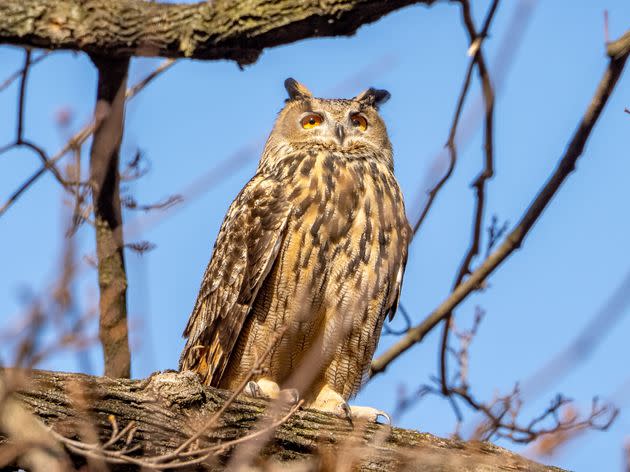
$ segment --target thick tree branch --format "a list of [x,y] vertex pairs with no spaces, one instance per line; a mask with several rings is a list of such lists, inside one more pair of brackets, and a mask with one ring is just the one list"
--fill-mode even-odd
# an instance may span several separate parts
[[105,375],[113,377],[130,377],[130,357],[128,337],[126,295],[127,281],[125,269],[122,212],[120,197],[119,148],[122,141],[126,84],[129,59],[112,59],[94,55],[92,59],[98,70],[98,86],[95,119],[96,124],[90,158],[90,179],[94,211],[100,296],[99,302],[100,316],[99,335],[102,343],[105,365]]
[[[221,408],[231,393],[202,386],[194,374],[168,372],[154,375],[144,380],[111,379],[75,374],[34,371],[31,382],[20,389],[16,395],[24,405],[66,438],[77,439],[79,425],[89,420],[98,433],[101,444],[106,444],[114,435],[119,437],[118,447],[124,447],[140,458],[169,454],[195,434],[202,423]],[[535,463],[489,443],[467,442],[441,439],[428,434],[385,426],[354,427],[346,420],[313,410],[299,410],[279,427],[261,454],[276,462],[298,461],[312,465],[307,470],[320,470],[323,461],[354,459],[352,470],[423,470],[460,471],[525,470],[536,472],[561,470]],[[269,412],[266,401],[240,396],[225,412],[219,425],[197,441],[196,447],[201,448],[220,442],[224,444],[249,434],[258,420]],[[226,463],[232,447],[218,448],[216,460],[196,467],[218,471]],[[76,410],[76,391],[82,391],[88,414]],[[110,463],[110,470],[129,470],[129,464]],[[72,457],[78,464],[86,460],[73,452]]]
[[383,354],[372,362],[371,372],[372,376],[384,371],[391,362],[418,342],[455,308],[516,250],[520,247],[527,234],[556,194],[562,184],[574,169],[587,141],[617,82],[622,73],[630,51],[630,34],[626,33],[621,39],[609,45],[610,62],[581,121],[556,169],[534,199],[519,222],[499,247],[464,281],[428,316],[418,325],[409,330],[407,334],[393,345]]
[[141,56],[186,57],[198,59],[232,59],[243,65],[255,62],[263,49],[313,37],[351,35],[362,25],[375,21],[387,13],[414,3],[432,4],[434,0],[336,0],[324,2],[317,0],[256,0],[245,2],[238,0],[217,0],[192,4],[170,4],[131,0],[4,0],[0,5],[0,43],[18,44],[50,49],[73,49],[112,57]]

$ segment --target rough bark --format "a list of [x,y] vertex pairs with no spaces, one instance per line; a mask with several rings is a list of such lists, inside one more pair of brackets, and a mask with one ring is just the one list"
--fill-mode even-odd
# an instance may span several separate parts
[[389,12],[414,3],[432,4],[435,0],[330,0],[325,2],[318,0],[217,0],[192,4],[165,4],[135,0],[0,0],[0,42],[50,49],[73,49],[112,57],[139,56],[186,57],[200,59],[231,59],[243,64],[255,62],[263,49],[311,37],[352,35],[361,25],[375,21]]
[[[78,437],[79,423],[91,421],[104,442],[110,437],[112,425],[110,415],[114,416],[120,429],[133,420],[138,426],[131,446],[138,445],[137,457],[162,454],[172,451],[195,432],[199,425],[222,405],[231,393],[202,386],[194,373],[161,372],[143,380],[116,379],[58,372],[33,371],[30,382],[18,388],[15,396],[32,412],[57,431],[69,437]],[[507,470],[552,471],[561,470],[535,463],[490,443],[469,443],[439,438],[426,433],[374,425],[357,432],[347,420],[312,410],[299,410],[275,432],[274,438],[263,448],[262,455],[278,461],[310,461],[310,471],[332,460],[353,458],[354,470],[477,471]],[[266,401],[240,396],[225,413],[221,425],[204,438],[199,447],[219,441],[223,442],[245,435],[263,414],[267,405]],[[230,451],[213,464],[197,467],[212,470],[220,470]],[[77,408],[76,393],[82,391],[82,408]],[[112,470],[127,470],[131,466],[112,464]]]
[[99,296],[99,334],[104,354],[105,375],[112,377],[130,377],[130,354],[128,338],[126,293],[127,287],[127,280],[125,268],[122,211],[120,196],[119,151],[123,135],[125,95],[129,58],[113,59],[94,55],[92,59],[98,70],[98,84],[95,111],[96,126],[90,156],[90,180],[94,210],[96,245],[98,262]]

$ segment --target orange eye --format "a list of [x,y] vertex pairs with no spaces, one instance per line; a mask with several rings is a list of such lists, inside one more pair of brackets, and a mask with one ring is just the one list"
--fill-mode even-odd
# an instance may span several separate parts
[[316,114],[310,114],[302,118],[300,122],[303,128],[306,129],[311,129],[321,125],[322,121],[322,117],[320,115]]
[[366,118],[362,115],[357,113],[358,114],[355,114],[351,115],[351,121],[353,126],[360,129],[361,131],[365,131],[367,129],[368,123]]

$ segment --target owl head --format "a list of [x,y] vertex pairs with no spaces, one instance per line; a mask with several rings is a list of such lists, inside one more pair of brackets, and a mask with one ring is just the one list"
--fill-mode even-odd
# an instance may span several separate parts
[[378,112],[378,108],[389,99],[390,95],[387,91],[370,88],[351,99],[329,99],[317,98],[302,84],[289,77],[284,84],[289,96],[284,107],[280,112],[266,146],[261,163],[269,165],[291,152],[304,150],[315,151],[324,150],[346,158],[372,158],[382,159],[391,165],[392,151],[385,125]]

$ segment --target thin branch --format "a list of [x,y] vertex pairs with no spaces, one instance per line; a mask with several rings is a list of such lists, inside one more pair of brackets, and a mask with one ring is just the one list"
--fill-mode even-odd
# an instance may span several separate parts
[[506,221],[499,226],[498,219],[497,215],[493,215],[489,226],[487,230],[488,234],[488,238],[486,247],[485,252],[485,257],[488,257],[492,250],[498,242],[502,238],[509,228],[509,223]]
[[[23,68],[16,71],[8,76],[0,85],[0,93],[7,88],[16,80],[22,76],[24,72],[23,73]],[[45,51],[39,55],[35,58],[31,58],[30,63],[31,67],[35,65],[47,57],[52,51]]]
[[[486,182],[493,177],[494,173],[493,131],[494,127],[494,92],[481,47],[481,39],[486,37],[492,20],[498,6],[498,0],[494,0],[490,7],[480,33],[477,33],[472,16],[469,0],[458,0],[462,7],[462,16],[467,29],[477,68],[478,73],[482,86],[482,92],[485,108],[484,145],[484,167],[473,183],[476,193],[475,213],[470,245],[461,263],[453,285],[454,290],[471,271],[471,264],[474,258],[479,255],[481,234],[484,216]],[[453,313],[451,312],[446,315],[443,326],[440,351],[440,375],[441,387],[444,394],[448,393],[447,378],[447,359],[446,352],[450,323]],[[453,143],[453,153],[455,152]]]
[[405,336],[392,346],[382,355],[373,361],[371,371],[372,376],[383,372],[391,362],[417,343],[453,310],[517,249],[519,249],[525,237],[557,192],[562,184],[575,168],[575,164],[583,152],[584,147],[622,72],[630,50],[630,31],[620,41],[625,45],[625,49],[618,47],[617,42],[609,44],[609,51],[617,51],[617,54],[611,56],[608,66],[598,86],[594,96],[556,169],[534,199],[516,226],[501,245],[421,323],[410,330]]
[[[94,132],[97,123],[93,120],[82,128],[82,129],[69,139],[63,147],[14,191],[0,208],[0,217],[18,200],[23,193],[27,190],[48,170],[52,169],[56,163],[71,151],[80,147]],[[169,59],[162,62],[158,67],[137,83],[126,91],[125,98],[130,101],[133,98],[159,75],[170,68],[174,64],[173,60]],[[77,185],[77,183],[67,182],[68,185]],[[4,148],[0,148],[1,153]]]
[[449,164],[445,173],[435,185],[429,190],[427,199],[419,217],[413,227],[413,236],[415,237],[427,216],[432,206],[437,195],[448,180],[452,174],[457,160],[457,155],[455,139],[457,132],[457,128],[467,93],[471,82],[472,72],[474,68],[475,59],[473,57],[469,62],[463,85],[460,91],[455,112],[451,126],[446,146],[449,152]]
[[176,63],[176,59],[166,59],[157,67],[146,76],[131,87],[126,91],[126,99],[128,100],[134,97],[134,96],[148,85],[157,77],[164,72],[172,67]]
[[[17,124],[16,137],[13,143],[10,143],[0,148],[0,154],[8,151],[13,148],[22,147],[26,147],[36,153],[40,159],[44,170],[50,170],[59,183],[65,188],[72,193],[77,193],[74,187],[84,185],[86,183],[68,181],[55,166],[55,164],[41,147],[24,138],[24,125],[26,93],[26,88],[29,70],[34,62],[31,59],[31,50],[27,48],[25,51],[25,63],[19,75],[20,79],[20,84],[18,93]],[[16,200],[20,193],[30,186],[34,179],[28,179],[20,188],[18,192],[14,193],[0,209],[0,217],[9,206]],[[45,56],[40,56],[40,60]]]
[[133,464],[151,470],[167,470],[177,468],[183,468],[204,462],[214,455],[219,455],[236,445],[256,439],[267,434],[272,434],[280,426],[284,424],[292,417],[304,402],[300,401],[296,405],[292,406],[286,414],[263,429],[247,434],[239,438],[201,449],[197,449],[177,454],[173,459],[165,463],[155,462],[161,456],[139,458],[129,454],[139,450],[140,446],[116,450],[107,449],[123,437],[123,433],[127,434],[126,446],[130,442],[135,432],[135,423],[130,422],[124,430],[115,435],[113,430],[111,438],[104,446],[69,439],[52,430],[52,435],[74,453],[89,458],[99,459],[114,464]]
[[[508,23],[507,31],[504,35],[499,48],[495,56],[495,64],[494,81],[496,89],[500,89],[507,72],[516,57],[515,51],[523,39],[526,26],[532,16],[533,11],[538,3],[527,0],[518,0]],[[460,119],[464,124],[457,133],[457,140],[458,148],[467,145],[473,136],[479,122],[481,103],[479,98],[468,113]],[[431,171],[428,176],[432,183],[435,179],[433,169],[438,169],[445,160],[450,160],[448,150],[440,152],[432,159]],[[431,194],[422,189],[421,194],[424,197],[420,220],[424,220],[429,210],[426,206],[431,206],[435,197],[431,198]],[[478,47],[469,47],[469,54],[473,54]],[[472,64],[469,70],[472,74]]]
[[478,441],[486,441],[496,438],[505,438],[517,443],[529,443],[538,439],[554,437],[557,441],[587,430],[605,430],[613,423],[619,411],[609,403],[600,405],[596,397],[593,401],[591,411],[587,416],[580,418],[572,404],[571,400],[560,395],[556,396],[549,406],[538,415],[525,422],[520,419],[523,402],[521,390],[518,384],[507,395],[496,395],[492,400],[485,402],[476,399],[471,390],[468,379],[470,346],[478,331],[484,312],[477,307],[474,322],[469,330],[459,331],[453,326],[452,330],[459,342],[459,349],[448,346],[448,351],[455,360],[457,367],[454,377],[447,385],[447,392],[442,391],[439,379],[433,379],[438,388],[431,385],[422,385],[412,397],[402,399],[399,403],[398,415],[428,394],[446,397],[450,403],[457,420],[456,434],[458,438],[463,416],[458,401],[484,417],[483,421],[475,428],[471,439]]
[[24,125],[26,93],[26,88],[28,80],[28,74],[33,62],[31,59],[32,53],[30,49],[26,47],[24,65],[19,75],[20,79],[19,92],[18,90],[17,123],[16,137],[13,143],[7,145],[0,148],[0,155],[12,148],[23,146],[27,147],[36,153],[40,158],[43,165],[51,170],[57,180],[64,186],[69,186],[72,184],[66,181],[54,165],[51,165],[45,151],[40,147],[29,141],[24,138]]
[[21,145],[23,133],[24,110],[25,94],[27,79],[31,61],[31,50],[27,48],[25,51],[25,61],[21,76],[19,92],[18,97],[18,117],[17,132],[16,143]]
[[183,197],[180,195],[174,195],[170,196],[165,199],[152,204],[139,204],[131,195],[127,195],[122,198],[122,202],[123,206],[127,209],[134,210],[138,210],[146,212],[154,210],[165,210],[171,208],[171,207],[180,203],[183,201]]

